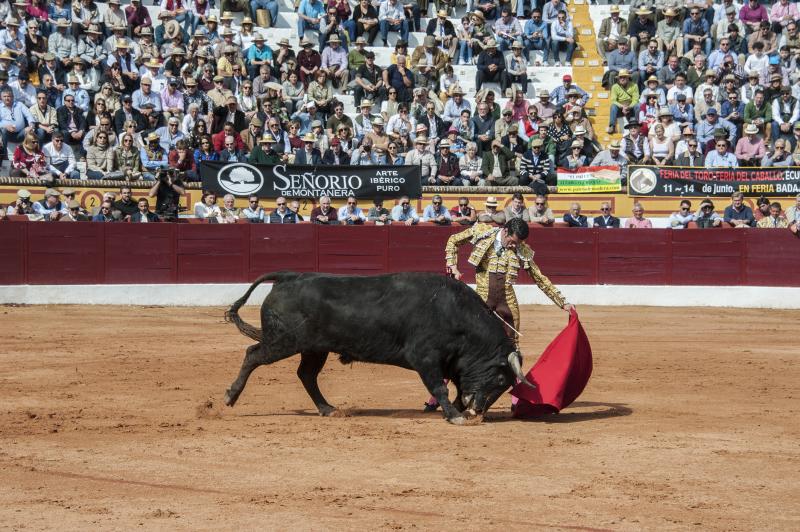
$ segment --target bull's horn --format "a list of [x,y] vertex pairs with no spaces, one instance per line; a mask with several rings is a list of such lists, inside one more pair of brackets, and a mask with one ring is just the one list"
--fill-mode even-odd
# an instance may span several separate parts
[[527,380],[525,376],[522,371],[521,364],[521,355],[516,352],[511,352],[508,357],[508,361],[515,376],[522,382],[533,389],[536,389],[536,385]]

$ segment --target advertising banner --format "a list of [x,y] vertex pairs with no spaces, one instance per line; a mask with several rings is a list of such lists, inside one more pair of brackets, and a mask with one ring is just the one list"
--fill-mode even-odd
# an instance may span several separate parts
[[792,196],[800,193],[800,167],[766,168],[707,169],[703,168],[677,167],[632,166],[629,170],[628,194],[632,196],[668,196],[727,197],[737,191],[749,196]]
[[421,180],[421,169],[417,166],[337,166],[253,165],[241,162],[227,163],[205,161],[200,164],[199,171],[204,188],[222,195],[229,193],[241,197],[256,195],[262,198],[275,198],[281,196],[295,198],[316,198],[328,196],[334,199],[352,196],[361,199],[367,199],[384,197],[395,198],[404,195],[414,199],[422,197]]
[[585,167],[580,167],[573,171],[563,168],[557,168],[557,185],[559,194],[582,193],[590,193],[617,192],[622,190],[620,173],[618,167],[594,166],[589,166]]

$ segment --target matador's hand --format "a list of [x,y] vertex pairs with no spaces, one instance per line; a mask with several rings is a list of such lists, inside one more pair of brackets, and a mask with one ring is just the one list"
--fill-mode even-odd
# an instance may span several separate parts
[[448,272],[457,280],[461,280],[462,276],[461,272],[460,272],[456,266],[450,266],[452,267],[448,267]]
[[566,312],[571,312],[571,311],[576,309],[576,307],[570,303],[566,303],[563,308]]

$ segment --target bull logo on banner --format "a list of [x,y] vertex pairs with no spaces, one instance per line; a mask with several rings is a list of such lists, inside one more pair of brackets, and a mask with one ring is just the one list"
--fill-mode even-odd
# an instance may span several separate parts
[[255,167],[245,163],[234,163],[220,169],[217,174],[217,180],[220,186],[229,193],[240,196],[246,196],[258,192],[264,184],[264,175]]
[[648,168],[636,168],[631,174],[629,178],[629,183],[631,192],[641,195],[646,195],[651,193],[656,188],[658,181],[656,174],[654,171]]

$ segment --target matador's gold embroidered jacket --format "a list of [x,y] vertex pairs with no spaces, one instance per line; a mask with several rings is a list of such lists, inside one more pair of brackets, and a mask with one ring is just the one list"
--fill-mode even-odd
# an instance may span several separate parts
[[447,266],[457,266],[458,256],[458,247],[468,242],[474,246],[467,262],[476,267],[476,290],[485,302],[488,298],[488,281],[489,273],[498,273],[505,274],[506,298],[513,315],[516,328],[519,328],[519,311],[513,287],[520,269],[527,271],[540,289],[557,305],[562,308],[567,304],[562,294],[540,270],[533,260],[534,251],[523,242],[514,250],[504,249],[500,255],[494,252],[494,244],[497,234],[501,228],[479,223],[466,230],[453,235],[448,239],[445,252]]

